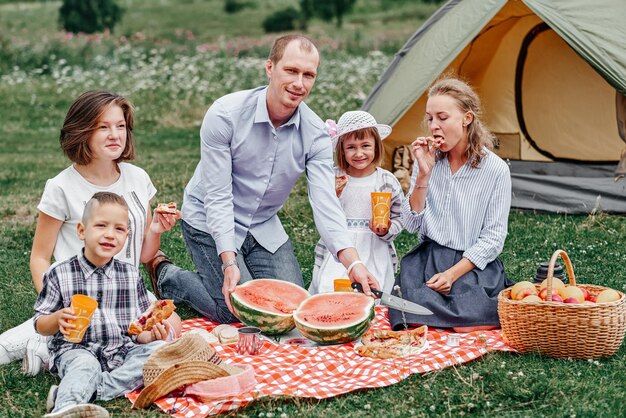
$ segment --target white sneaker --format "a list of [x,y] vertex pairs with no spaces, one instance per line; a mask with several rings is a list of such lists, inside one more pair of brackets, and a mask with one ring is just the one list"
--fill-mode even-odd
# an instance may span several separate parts
[[27,321],[13,328],[6,331],[0,335],[0,365],[8,364],[13,361],[18,360],[23,358],[25,354],[27,341],[32,337],[38,335],[35,330],[31,317]]
[[70,405],[56,412],[49,413],[43,416],[43,418],[107,418],[110,416],[108,411],[104,408],[98,405],[92,404],[80,404],[76,405]]
[[58,385],[52,385],[49,390],[46,402],[46,413],[50,413],[54,408],[58,390]]
[[26,351],[23,359],[21,371],[24,375],[31,376],[37,376],[43,367],[47,369],[49,357],[49,353],[47,343],[49,338],[39,335],[38,335],[29,339],[26,346]]

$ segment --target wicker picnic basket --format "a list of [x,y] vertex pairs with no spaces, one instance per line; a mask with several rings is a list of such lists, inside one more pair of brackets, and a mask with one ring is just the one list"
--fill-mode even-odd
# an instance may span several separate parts
[[[511,287],[500,292],[498,296],[498,311],[501,323],[503,337],[519,352],[537,352],[551,357],[585,359],[611,356],[618,350],[624,338],[626,327],[626,298],[623,293],[619,292],[620,297],[617,301],[593,304],[575,304],[556,302],[533,302],[512,300],[510,296]],[[576,285],[587,290],[592,295],[596,296],[607,287],[592,285],[577,285],[570,259],[563,250],[558,250],[551,256],[547,278],[553,277],[556,260],[560,255],[566,266],[570,285]],[[552,280],[548,280],[547,300],[551,300],[552,290]]]

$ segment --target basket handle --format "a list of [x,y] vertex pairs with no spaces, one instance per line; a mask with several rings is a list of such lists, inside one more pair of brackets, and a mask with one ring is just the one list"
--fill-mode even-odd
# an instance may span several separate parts
[[552,280],[554,273],[555,264],[558,257],[560,256],[564,262],[566,267],[569,280],[569,284],[572,286],[576,286],[576,281],[572,265],[568,255],[564,250],[558,249],[553,254],[549,262],[548,270],[547,275],[547,298],[550,302],[552,299]]

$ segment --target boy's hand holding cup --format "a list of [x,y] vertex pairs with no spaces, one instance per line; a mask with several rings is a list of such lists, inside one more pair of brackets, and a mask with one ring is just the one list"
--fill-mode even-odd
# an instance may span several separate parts
[[[69,342],[76,343],[80,343],[82,340],[93,315],[98,306],[98,302],[94,299],[82,294],[76,294],[72,296],[70,308],[73,312],[73,315],[69,315],[68,308],[64,309],[59,321],[61,331],[64,335],[64,339]],[[66,325],[61,324],[63,320]],[[62,332],[64,328],[67,332]]]

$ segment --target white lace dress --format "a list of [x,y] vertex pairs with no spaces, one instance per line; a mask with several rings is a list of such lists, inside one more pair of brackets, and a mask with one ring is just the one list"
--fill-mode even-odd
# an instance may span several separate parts
[[[377,184],[380,180],[382,170],[379,169],[369,176],[359,178],[354,176],[350,178],[339,199],[346,215],[348,229],[353,246],[357,249],[360,258],[368,269],[379,282],[383,291],[390,294],[394,281],[394,275],[396,266],[395,249],[391,240],[385,241],[369,229],[369,223],[371,216],[371,191],[381,191]],[[334,279],[347,277],[346,268],[334,258],[320,241],[316,248],[316,260],[309,292],[313,294],[334,291]],[[392,232],[390,227],[391,239],[400,231]]]

